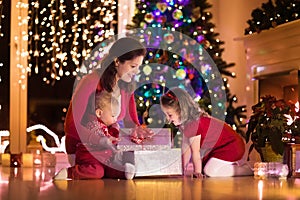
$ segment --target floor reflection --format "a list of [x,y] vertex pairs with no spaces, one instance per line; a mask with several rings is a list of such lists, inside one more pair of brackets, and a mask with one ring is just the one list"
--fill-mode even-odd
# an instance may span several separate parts
[[19,168],[2,167],[0,175],[1,181],[1,199],[38,199],[41,192],[49,190],[48,188],[53,186],[52,178],[55,173],[55,167],[49,168],[23,168],[19,167]]
[[0,166],[0,182],[1,200],[28,200],[41,199],[45,200],[50,199],[70,199],[74,200],[79,199],[139,199],[147,200],[158,199],[168,199],[172,200],[181,199],[193,199],[197,200],[204,199],[300,199],[300,179],[290,178],[281,180],[277,178],[269,178],[262,180],[255,179],[251,176],[246,177],[224,178],[215,178],[195,179],[188,177],[160,177],[138,178],[131,180],[105,179],[99,180],[79,180],[53,181],[51,180],[57,169],[49,167],[45,168],[41,167],[37,168],[13,168]]

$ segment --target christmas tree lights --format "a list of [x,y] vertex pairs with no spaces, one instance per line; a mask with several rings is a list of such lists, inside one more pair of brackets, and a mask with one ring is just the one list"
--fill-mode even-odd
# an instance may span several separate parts
[[[240,112],[245,112],[244,106],[235,110],[232,104],[237,102],[237,98],[229,93],[229,86],[225,77],[210,88],[208,85],[211,80],[215,80],[217,76],[210,61],[213,60],[220,74],[229,77],[235,77],[235,73],[228,70],[235,64],[225,62],[222,58],[223,44],[215,30],[215,25],[210,22],[212,15],[208,10],[212,6],[205,0],[167,0],[163,1],[147,0],[136,0],[136,12],[132,22],[128,27],[128,33],[134,29],[139,29],[140,40],[150,47],[139,77],[136,78],[139,83],[143,83],[141,87],[136,90],[138,110],[140,115],[149,126],[160,127],[165,123],[158,110],[154,105],[159,103],[159,97],[174,84],[181,87],[194,92],[194,97],[201,107],[210,112],[214,109],[216,115],[226,115],[226,120],[230,115],[231,123],[238,131],[241,126],[243,116]],[[110,0],[105,1],[99,0],[48,0],[44,1],[36,0],[31,0],[28,5],[23,5],[28,7],[28,17],[19,19],[21,25],[28,22],[28,32],[22,35],[22,40],[28,40],[28,52],[20,50],[19,55],[28,57],[29,66],[19,66],[23,72],[31,75],[38,74],[46,84],[53,84],[65,77],[75,76],[88,73],[97,66],[104,54],[103,47],[110,43],[106,40],[116,33],[116,13],[117,5],[116,1]],[[219,102],[213,109],[214,102],[227,97],[229,101],[228,105]],[[183,40],[184,36],[175,33],[183,33],[194,41]],[[145,31],[152,27],[154,31]],[[219,96],[224,92],[227,96]],[[196,68],[191,63],[197,63]],[[96,45],[103,42],[103,46]],[[88,58],[91,62],[84,62]],[[163,48],[157,49],[158,45]],[[206,52],[210,55],[208,59]],[[163,32],[154,32],[159,30]]]
[[[235,77],[235,73],[227,70],[235,64],[225,62],[222,58],[222,52],[225,50],[220,46],[225,43],[218,38],[219,34],[214,31],[215,25],[211,23],[212,13],[207,11],[211,6],[207,1],[203,0],[198,1],[194,0],[187,1],[179,0],[168,0],[164,1],[150,0],[137,0],[136,5],[136,12],[131,24],[127,26],[129,34],[133,34],[138,37],[148,48],[148,55],[147,55],[138,80],[141,85],[136,92],[140,112],[144,119],[143,120],[150,126],[154,123],[159,127],[164,125],[159,113],[150,116],[152,105],[159,104],[159,96],[170,88],[165,84],[181,87],[193,94],[195,101],[199,102],[200,106],[213,115],[218,116],[226,115],[226,119],[238,132],[242,132],[242,120],[247,116],[240,114],[245,111],[245,106],[239,107],[236,111],[232,104],[237,102],[237,98],[229,93],[229,86],[227,82],[227,78],[222,78],[218,81],[218,73],[230,77]],[[226,105],[219,100],[228,97],[228,105]],[[188,41],[183,35],[192,39]],[[214,64],[218,68],[214,72]],[[226,106],[231,106],[227,110]],[[179,32],[183,34],[175,34]]]
[[274,28],[279,25],[282,24],[296,20],[300,18],[299,13],[300,15],[300,1],[298,0],[268,0],[268,2],[264,3],[262,3],[261,8],[257,8],[252,11],[251,16],[253,18],[248,20],[247,23],[250,26],[245,29],[245,35],[262,32],[260,31],[265,30],[272,28]]
[[99,0],[65,0],[55,1],[57,0],[46,1],[32,0],[29,6],[29,30],[28,35],[29,73],[40,74],[44,82],[48,84],[53,84],[65,76],[75,76],[79,73],[82,62],[89,57],[92,50],[98,43],[103,41],[116,33],[116,13],[117,5],[116,1],[112,0],[103,1]]

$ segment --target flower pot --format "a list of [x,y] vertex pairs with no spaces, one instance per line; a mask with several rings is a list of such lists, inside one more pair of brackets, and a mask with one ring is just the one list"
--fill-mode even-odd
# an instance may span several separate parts
[[265,147],[261,147],[262,153],[263,158],[264,162],[281,162],[282,164],[283,160],[283,155],[279,154],[276,154],[272,149],[271,145],[268,142],[267,144],[266,142]]

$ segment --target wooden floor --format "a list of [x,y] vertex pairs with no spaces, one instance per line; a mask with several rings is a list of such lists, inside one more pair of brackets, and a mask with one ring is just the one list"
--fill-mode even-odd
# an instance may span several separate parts
[[5,167],[0,165],[0,199],[5,200],[9,199],[14,200],[36,200],[34,199],[51,200],[70,199],[74,200],[78,199],[89,200],[99,199],[100,200],[127,199],[158,200],[162,199],[171,200],[184,199],[188,200],[213,199],[269,199],[288,199],[292,200],[296,199],[300,199],[300,179],[289,178],[285,180],[280,180],[277,178],[271,178],[263,180],[257,180],[252,176],[228,178],[216,178],[194,179],[187,177],[159,177],[137,178],[130,180],[116,180],[112,179],[92,180],[79,180],[57,181],[52,181],[52,177],[61,167],[58,162],[57,167],[47,168],[38,167],[34,168],[15,168]]

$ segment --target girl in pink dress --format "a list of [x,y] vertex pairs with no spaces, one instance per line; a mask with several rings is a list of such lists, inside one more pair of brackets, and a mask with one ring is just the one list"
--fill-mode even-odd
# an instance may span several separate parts
[[193,175],[196,177],[202,177],[203,173],[208,176],[213,177],[219,177],[245,175],[249,175],[253,174],[252,170],[247,164],[239,165],[238,162],[243,156],[245,152],[245,143],[242,137],[227,124],[220,120],[210,116],[199,108],[199,106],[186,91],[179,88],[173,88],[163,95],[161,97],[160,101],[162,110],[165,114],[168,121],[176,126],[178,126],[183,134],[182,151],[182,165],[184,174],[186,173],[186,169],[189,162],[192,161],[194,170]]

